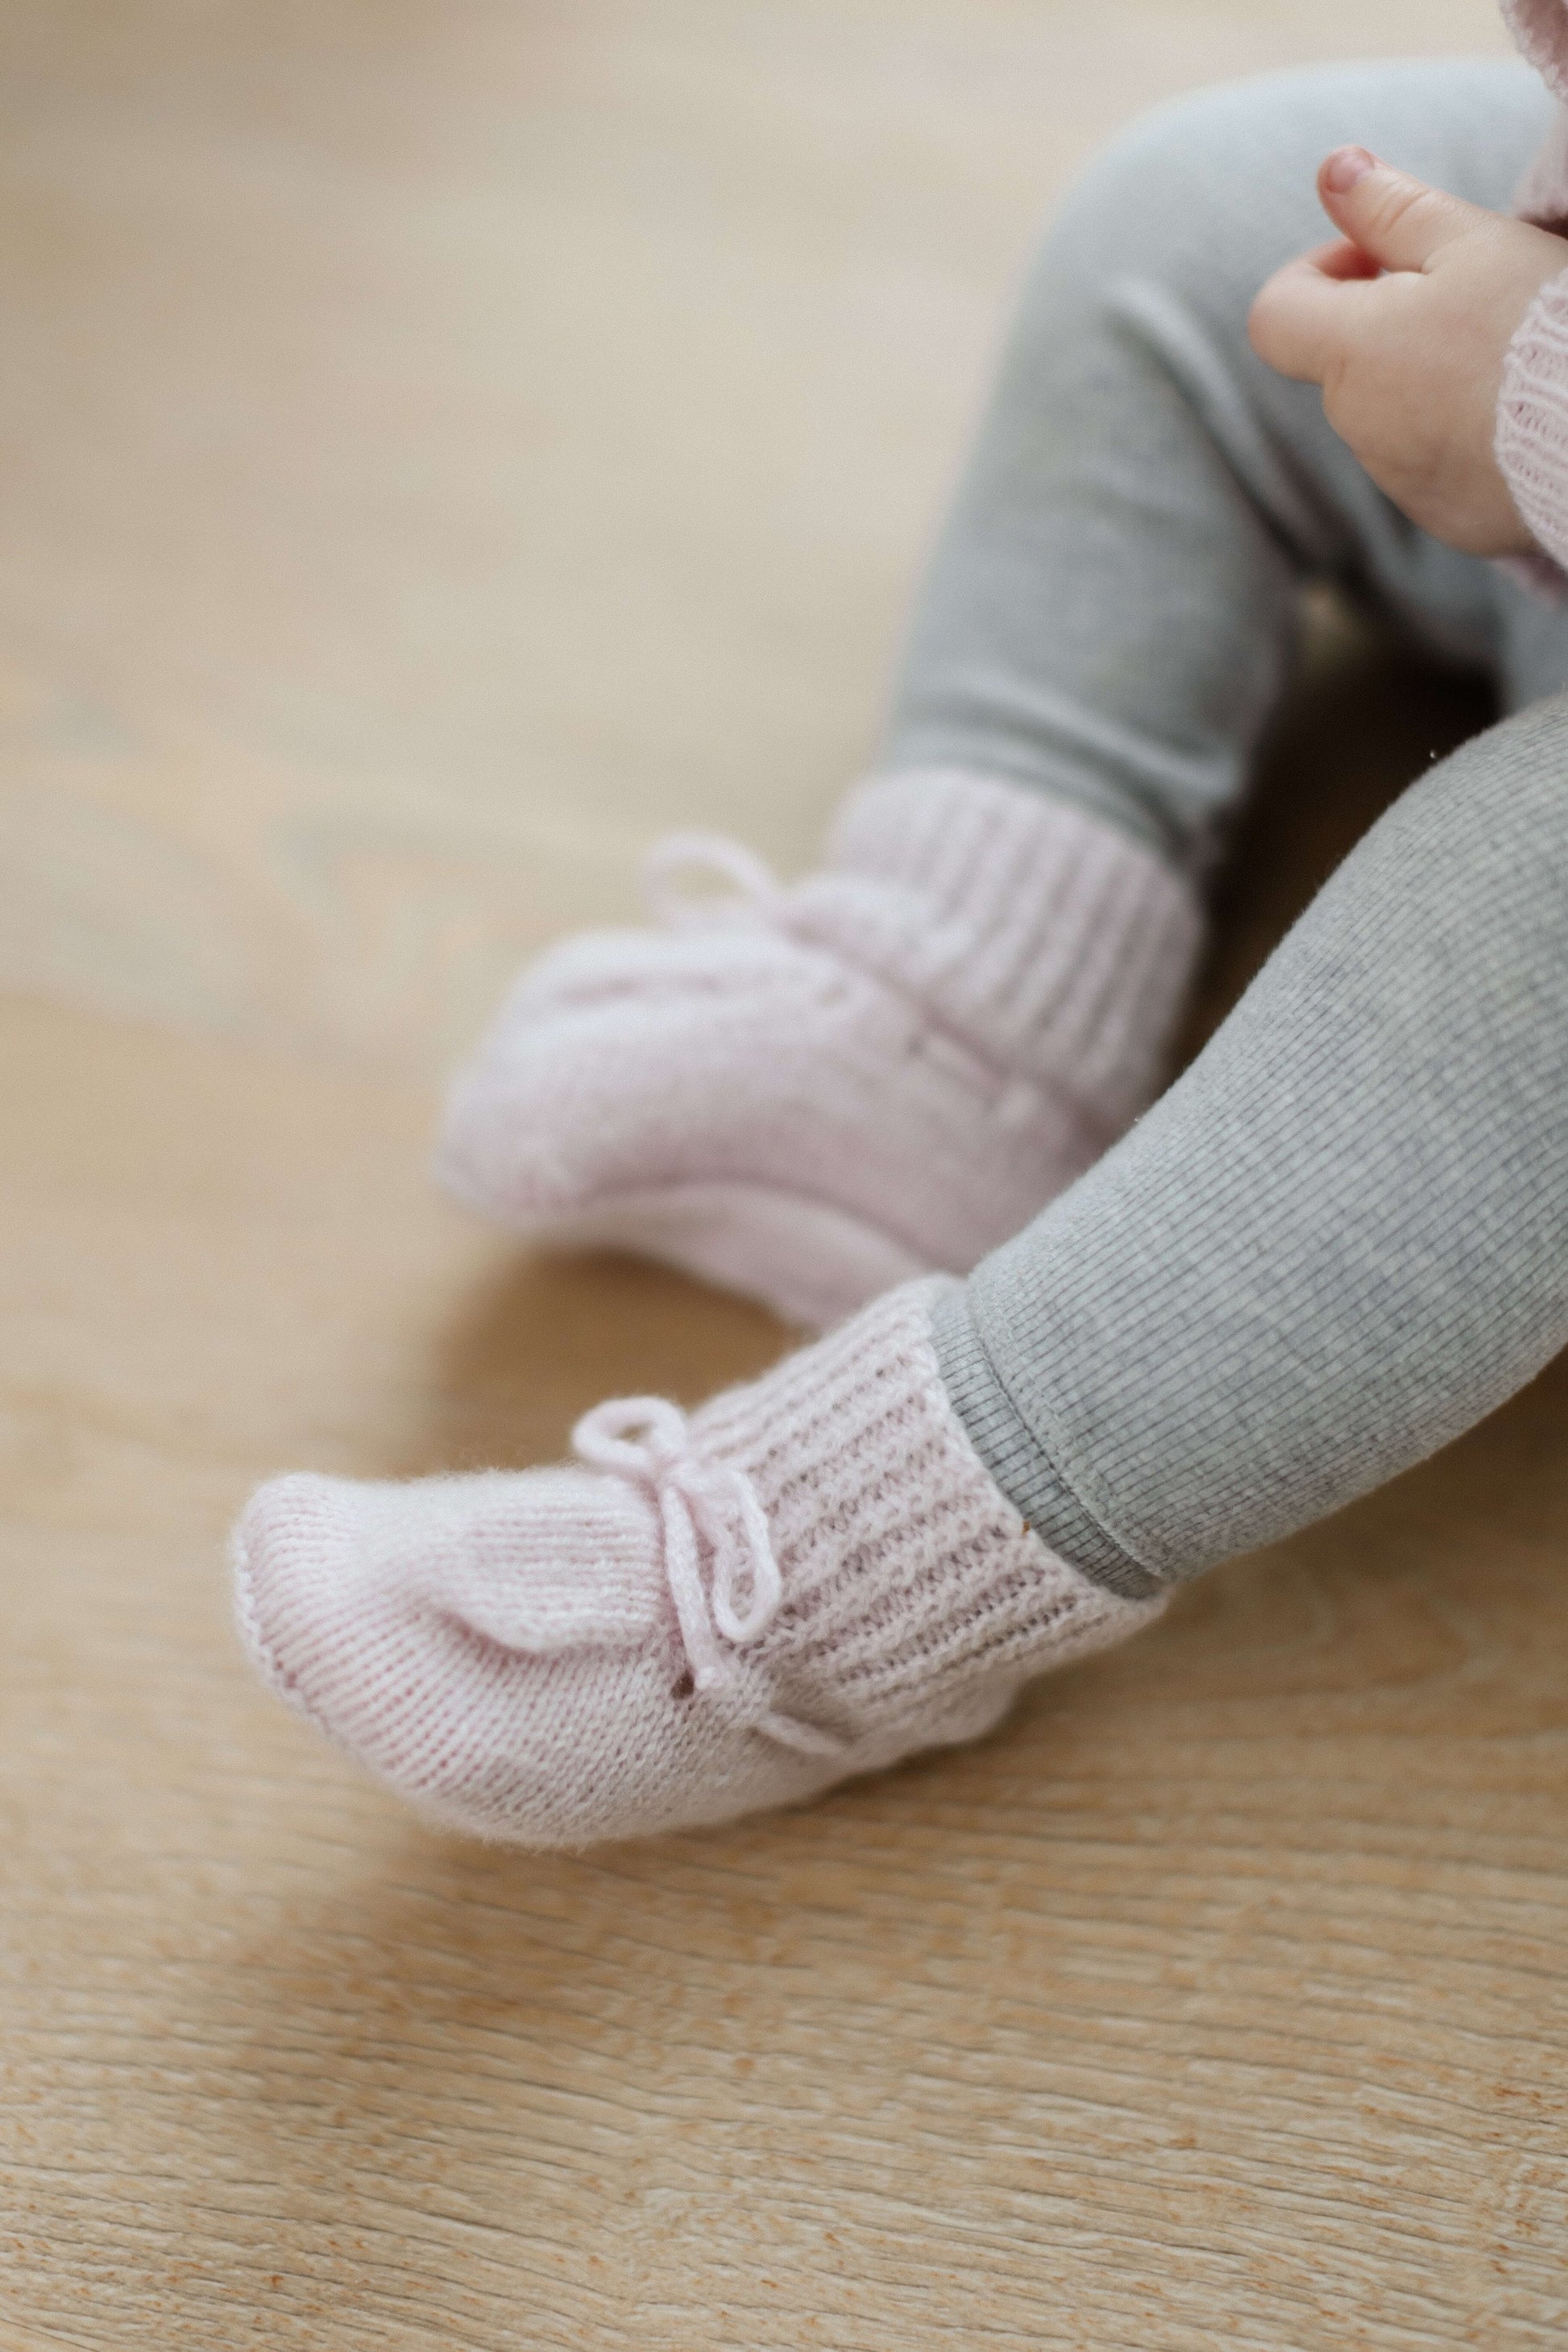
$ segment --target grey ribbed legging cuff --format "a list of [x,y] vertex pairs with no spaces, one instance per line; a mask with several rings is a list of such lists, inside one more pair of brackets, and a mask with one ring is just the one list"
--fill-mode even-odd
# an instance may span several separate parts
[[1436,650],[1489,667],[1516,715],[1427,774],[1349,857],[1192,1069],[1096,1169],[978,1270],[939,1318],[938,1353],[955,1407],[996,1479],[1052,1548],[1115,1590],[1139,1595],[1295,1529],[1420,1459],[1500,1403],[1568,1340],[1568,619],[1494,568],[1440,547],[1396,514],[1324,424],[1315,391],[1268,376],[1245,343],[1249,294],[1282,257],[1322,237],[1312,172],[1328,147],[1353,137],[1479,202],[1501,206],[1545,124],[1546,102],[1527,74],[1469,62],[1303,75],[1210,94],[1141,126],[1089,175],[1062,214],[1030,281],[999,389],[920,608],[888,743],[889,766],[958,764],[1074,799],[1197,876],[1207,866],[1285,672],[1301,581],[1327,573],[1358,589]]

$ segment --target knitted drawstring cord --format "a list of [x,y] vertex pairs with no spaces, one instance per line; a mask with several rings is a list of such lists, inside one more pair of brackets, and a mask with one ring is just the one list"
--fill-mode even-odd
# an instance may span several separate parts
[[[737,915],[777,916],[788,893],[765,862],[742,844],[718,834],[690,831],[670,834],[648,850],[643,865],[643,894],[654,918],[671,929],[700,929],[733,920]],[[732,885],[732,895],[683,893],[673,880],[681,872],[695,872]]]
[[[758,1640],[773,1622],[783,1600],[783,1584],[764,1514],[750,1478],[733,1465],[703,1462],[691,1451],[686,1416],[666,1399],[643,1397],[607,1401],[582,1417],[572,1433],[573,1448],[587,1465],[627,1478],[648,1493],[658,1510],[663,1536],[665,1570],[696,1692],[721,1689],[733,1677],[722,1643],[741,1649]],[[837,1754],[845,1744],[831,1734],[771,1710],[759,1717],[754,1727],[783,1744],[811,1753]],[[709,1591],[704,1590],[700,1558],[705,1548],[710,1565]],[[742,1580],[747,1589],[742,1601],[736,1588]]]

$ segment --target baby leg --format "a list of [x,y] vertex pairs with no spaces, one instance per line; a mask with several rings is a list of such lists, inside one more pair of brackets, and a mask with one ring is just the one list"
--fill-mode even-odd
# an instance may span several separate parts
[[1417,1462],[1493,1410],[1568,1341],[1568,696],[1554,697],[1475,740],[1414,787],[1373,829],[1324,889],[1193,1067],[1083,1182],[981,1267],[937,1312],[938,1357],[960,1417],[997,1481],[1044,1540],[1114,1592],[1145,1598],[1222,1559],[1285,1536]]
[[1494,1408],[1568,1339],[1568,694],[1494,729],[1429,774],[1357,846],[1189,1072],[1094,1171],[964,1284],[939,1277],[905,1285],[773,1372],[686,1417],[658,1399],[602,1406],[576,1433],[583,1467],[383,1486],[300,1477],[258,1494],[237,1538],[241,1620],[253,1656],[279,1689],[406,1796],[473,1830],[533,1843],[575,1843],[708,1821],[808,1796],[846,1776],[988,1728],[1026,1678],[1136,1631],[1176,1581],[1235,1552],[1279,1537],[1407,1466]]
[[882,760],[889,770],[957,768],[1000,777],[1084,809],[1150,845],[1184,874],[1206,870],[1237,803],[1290,655],[1301,580],[1332,578],[1395,620],[1435,653],[1501,674],[1529,699],[1568,682],[1568,623],[1492,565],[1451,551],[1414,526],[1384,498],[1325,421],[1318,389],[1281,379],[1253,355],[1246,331],[1252,294],[1278,263],[1328,234],[1314,195],[1316,165],[1331,147],[1354,138],[1476,203],[1501,208],[1552,110],[1536,79],[1520,66],[1467,61],[1320,69],[1215,89],[1150,116],[1092,165],[1070,194],[1034,266],[996,395],[918,605]]
[[[440,1159],[448,1183],[479,1206],[533,1235],[636,1245],[760,1297],[803,1322],[826,1321],[918,1269],[965,1271],[1094,1160],[1152,1095],[1202,932],[1197,891],[1281,684],[1303,576],[1330,572],[1359,584],[1459,657],[1497,660],[1502,609],[1525,608],[1524,593],[1414,530],[1379,494],[1323,421],[1316,391],[1274,377],[1248,350],[1245,318],[1255,288],[1284,257],[1321,236],[1313,171],[1327,148],[1354,136],[1483,202],[1501,203],[1539,134],[1548,103],[1527,71],[1471,61],[1296,75],[1189,99],[1133,128],[1068,195],[1028,280],[988,417],[922,597],[878,773],[845,804],[816,876],[781,890],[732,846],[720,849],[742,894],[719,919],[568,943],[524,976],[450,1099]],[[1568,630],[1555,615],[1536,627],[1536,669],[1568,677]]]

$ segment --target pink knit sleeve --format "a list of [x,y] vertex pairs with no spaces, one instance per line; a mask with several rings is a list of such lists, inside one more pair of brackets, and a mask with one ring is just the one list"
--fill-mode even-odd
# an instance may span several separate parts
[[1511,208],[1518,216],[1560,234],[1568,226],[1568,108],[1560,106],[1547,136],[1514,192]]
[[1560,564],[1568,564],[1568,269],[1541,289],[1514,335],[1506,357],[1497,419],[1496,455],[1521,516],[1542,549]]
[[1568,6],[1563,0],[1501,0],[1501,12],[1518,47],[1558,98],[1568,101]]
[[[1521,516],[1544,552],[1503,560],[1501,567],[1552,603],[1568,603],[1568,277],[1567,272],[1542,290],[1517,331],[1506,360],[1497,419],[1496,453]],[[1502,13],[1519,47],[1560,101],[1568,101],[1568,0],[1501,0]],[[1561,104],[1550,131],[1514,194],[1515,214],[1558,233],[1568,231],[1568,104]]]

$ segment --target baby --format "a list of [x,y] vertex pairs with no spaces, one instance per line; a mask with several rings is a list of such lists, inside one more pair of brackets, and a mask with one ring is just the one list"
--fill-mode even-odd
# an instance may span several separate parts
[[[1468,61],[1316,71],[1206,93],[1139,124],[1076,186],[1038,257],[990,412],[917,611],[879,766],[841,807],[818,872],[785,888],[738,846],[688,836],[654,854],[657,929],[570,941],[524,974],[450,1098],[441,1154],[453,1190],[521,1233],[641,1247],[829,1334],[688,1417],[657,1398],[606,1402],[576,1428],[574,1466],[386,1485],[296,1475],[260,1489],[236,1535],[240,1623],[254,1660],[280,1694],[413,1801],[478,1833],[548,1846],[692,1825],[802,1799],[919,1748],[984,1733],[1031,1675],[1135,1633],[1184,1579],[1331,1511],[1453,1439],[1568,1343],[1568,120],[1524,67]],[[1440,655],[1489,669],[1508,715],[1410,789],[1350,856],[1192,1068],[1153,1100],[1204,930],[1202,891],[1279,691],[1307,580],[1336,580]],[[1568,0],[1504,0],[1518,42],[1558,98],[1568,98]],[[684,899],[677,877],[691,864],[719,867],[734,896]],[[1338,240],[1294,258],[1314,235],[1313,174]]]

